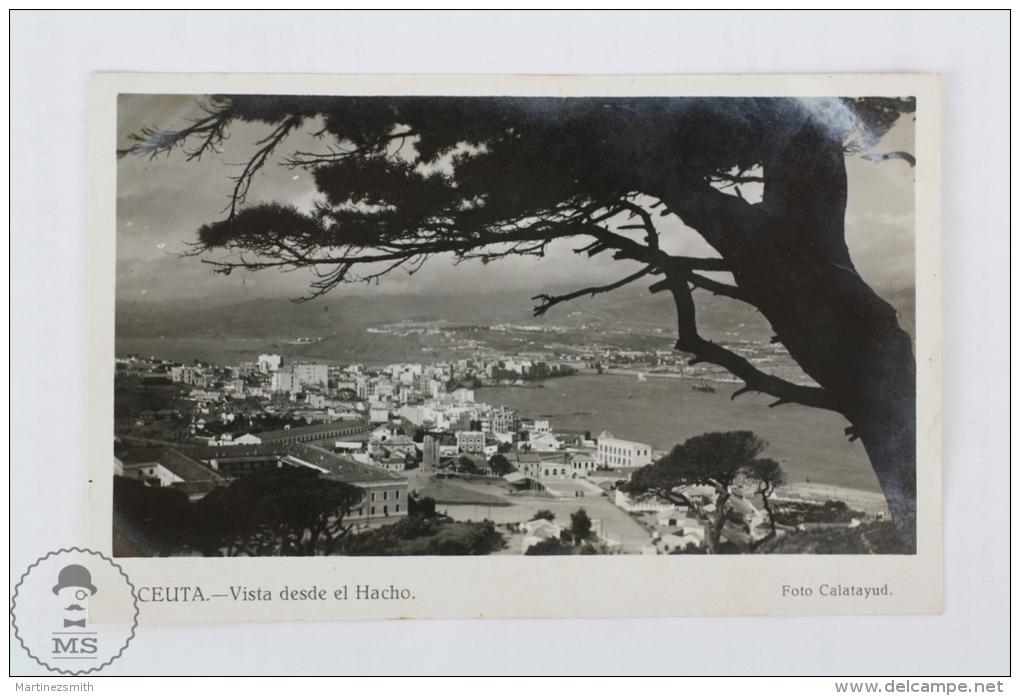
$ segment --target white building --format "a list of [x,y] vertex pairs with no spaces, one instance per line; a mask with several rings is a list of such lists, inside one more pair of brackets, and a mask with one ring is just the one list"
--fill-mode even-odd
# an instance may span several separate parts
[[674,509],[675,507],[672,503],[666,502],[658,498],[653,497],[642,500],[635,500],[621,490],[617,489],[614,492],[614,504],[627,512],[660,512],[669,509]]
[[466,404],[475,403],[475,396],[474,391],[464,388],[458,388],[451,393],[450,395],[455,403]]
[[532,433],[529,437],[528,442],[533,452],[548,452],[557,451],[562,448],[562,444],[554,434],[550,433]]
[[524,534],[522,542],[522,553],[526,553],[530,547],[546,539],[560,539],[563,527],[544,519],[530,521],[521,525],[521,529]]
[[647,465],[651,463],[652,447],[647,444],[613,438],[610,433],[604,433],[599,437],[596,457],[597,463],[610,467],[638,467]]
[[190,366],[172,366],[170,372],[171,381],[175,383],[183,383],[193,385],[201,383],[203,375],[200,371]]
[[259,370],[264,373],[269,373],[277,371],[282,367],[282,356],[271,354],[264,354],[259,356],[258,362]]
[[255,434],[247,433],[233,439],[233,445],[248,445],[261,444],[262,439]]
[[197,500],[218,486],[227,485],[229,480],[213,469],[174,450],[166,450],[155,461],[141,462],[124,467],[124,474],[129,477],[145,479],[159,487],[168,487],[172,486],[181,490],[192,500]]
[[290,372],[273,372],[271,379],[271,389],[275,392],[284,392],[289,393],[297,390],[299,386],[294,374]]
[[574,478],[587,478],[590,473],[596,470],[598,466],[598,462],[590,456],[583,454],[574,454],[570,460],[570,469]]
[[428,391],[432,399],[438,399],[446,395],[446,388],[444,383],[434,379],[430,379],[428,383]]
[[324,387],[328,387],[328,366],[324,364],[299,363],[292,366],[292,370],[294,377],[298,384],[303,385],[314,385]]
[[458,448],[461,452],[472,453],[482,453],[485,447],[485,433],[473,431],[458,431],[456,434]]
[[311,408],[320,409],[326,408],[329,402],[327,398],[321,394],[309,393],[306,396],[306,402]]
[[704,545],[705,529],[699,525],[689,525],[671,532],[665,535],[661,539],[661,547],[664,553],[670,553],[682,550],[688,546],[692,546],[696,548],[700,548]]

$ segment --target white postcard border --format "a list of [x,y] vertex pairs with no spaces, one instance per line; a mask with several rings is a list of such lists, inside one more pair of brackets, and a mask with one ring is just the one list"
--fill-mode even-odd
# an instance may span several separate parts
[[[142,604],[141,622],[181,622],[407,618],[624,617],[703,615],[805,615],[937,613],[942,611],[941,333],[940,168],[941,123],[939,78],[935,75],[514,77],[444,76],[143,75],[110,73],[93,75],[90,116],[90,191],[88,423],[89,496],[88,535],[90,549],[111,553],[113,392],[116,184],[116,94],[121,93],[257,93],[614,96],[646,95],[777,96],[917,96],[916,240],[918,396],[918,547],[916,556],[635,556],[547,558],[481,557],[218,559],[118,559],[137,587],[203,587],[203,594],[222,594],[230,586],[263,587],[277,593],[285,587],[326,589],[331,595],[346,584],[349,598],[356,586],[407,588],[414,599],[250,602],[211,601]],[[893,595],[868,599],[783,596],[782,586],[818,587],[822,584],[889,585]]]

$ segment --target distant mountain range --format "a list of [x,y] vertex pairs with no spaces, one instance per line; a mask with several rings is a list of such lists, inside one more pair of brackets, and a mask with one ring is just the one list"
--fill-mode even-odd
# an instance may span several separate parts
[[[571,329],[571,334],[591,329],[603,332],[671,335],[675,332],[676,312],[669,293],[650,295],[645,287],[635,285],[591,298],[583,297],[554,307],[543,317],[533,317],[535,291],[510,291],[423,296],[419,295],[367,295],[345,296],[339,290],[326,297],[300,303],[278,298],[262,298],[219,306],[195,300],[153,303],[118,303],[116,331],[117,338],[214,339],[222,338],[269,339],[277,341],[294,341],[305,336],[332,340],[339,336],[359,352],[370,350],[375,341],[366,329],[406,322],[446,322],[452,326],[515,324],[558,326]],[[773,332],[754,307],[704,292],[695,292],[699,327],[705,337],[767,340]],[[911,288],[886,297],[899,310],[903,327],[914,334],[914,294]],[[577,290],[571,287],[545,288],[540,292],[555,295]]]

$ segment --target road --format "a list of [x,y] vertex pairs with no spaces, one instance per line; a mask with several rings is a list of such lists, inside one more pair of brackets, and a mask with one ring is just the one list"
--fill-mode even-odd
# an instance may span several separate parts
[[[459,521],[477,521],[488,519],[499,525],[526,522],[540,510],[548,509],[555,514],[557,524],[569,526],[570,514],[583,507],[592,519],[602,519],[603,535],[622,544],[622,553],[639,554],[643,546],[651,543],[650,533],[625,512],[613,504],[605,495],[574,498],[537,497],[515,493],[503,479],[474,478],[465,480],[460,478],[436,479],[434,472],[415,469],[402,472],[409,480],[409,490],[448,502],[437,502],[437,510]],[[520,540],[516,535],[512,538],[503,530],[510,543],[510,552],[519,554]]]

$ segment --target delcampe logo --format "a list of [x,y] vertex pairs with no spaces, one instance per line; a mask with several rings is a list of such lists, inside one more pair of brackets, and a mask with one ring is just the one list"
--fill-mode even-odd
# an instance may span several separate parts
[[28,654],[43,666],[63,674],[78,675],[99,671],[121,655],[133,637],[137,621],[137,599],[133,585],[120,567],[103,554],[86,549],[72,548],[49,553],[30,566],[16,586],[11,607],[12,619],[16,635]]

